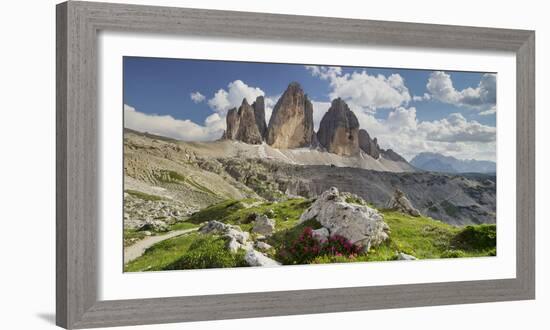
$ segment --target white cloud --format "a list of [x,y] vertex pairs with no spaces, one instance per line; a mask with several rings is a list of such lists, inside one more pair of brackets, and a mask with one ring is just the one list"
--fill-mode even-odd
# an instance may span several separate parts
[[201,141],[214,140],[221,137],[226,126],[225,118],[216,113],[207,117],[203,126],[197,124],[189,120],[184,120],[176,119],[168,115],[161,115],[141,113],[131,106],[124,104],[124,127],[136,130],[142,132],[146,132],[185,141]]
[[219,89],[212,98],[208,100],[208,105],[215,111],[223,115],[225,115],[229,109],[240,106],[245,97],[250,105],[256,98],[256,97],[265,95],[264,91],[257,87],[252,87],[240,80],[236,80],[229,83],[226,90],[224,89]]
[[488,142],[492,142],[496,140],[496,127],[494,127],[483,125],[474,120],[468,121],[459,113],[452,113],[446,118],[439,120],[428,122],[422,122],[420,129],[424,131],[427,139],[432,141],[455,142],[479,142],[483,143]]
[[469,87],[462,90],[455,89],[450,75],[441,71],[435,71],[430,75],[426,87],[431,97],[441,102],[451,104],[456,106],[465,107],[486,111],[494,107],[496,113],[496,75],[492,74],[484,74],[481,79],[476,88]]
[[478,114],[481,116],[491,115],[496,113],[496,106],[495,106],[493,107],[492,107],[486,110],[479,112]]
[[338,76],[341,75],[342,71],[341,67],[315,66],[305,66],[306,70],[310,71],[312,76],[321,78],[321,79],[325,80],[329,80],[333,79]]
[[205,96],[199,92],[198,91],[190,93],[190,97],[193,102],[198,104],[199,103],[204,101],[205,100]]
[[442,120],[426,121],[418,121],[415,107],[399,107],[388,113],[387,118],[376,118],[373,114],[362,111],[354,110],[361,127],[367,130],[372,137],[377,137],[381,147],[386,149],[391,148],[409,160],[420,152],[427,151],[436,152],[464,159],[479,159],[494,160],[496,156],[496,127],[483,125],[473,120],[469,121],[459,114],[452,114]]
[[409,91],[405,84],[404,79],[398,74],[393,74],[388,76],[380,75],[369,75],[366,70],[358,71],[352,73],[342,74],[341,67],[330,67],[306,66],[305,68],[314,76],[329,81],[331,90],[329,94],[330,99],[334,99],[340,97],[347,102],[351,108],[360,108],[374,113],[379,108],[395,108],[399,106],[406,105],[411,99]]

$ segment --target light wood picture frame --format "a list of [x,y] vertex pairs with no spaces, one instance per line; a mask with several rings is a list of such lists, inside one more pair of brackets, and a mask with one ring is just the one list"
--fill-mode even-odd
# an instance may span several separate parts
[[[56,117],[56,236],[56,323],[63,328],[81,328],[240,318],[439,305],[534,299],[535,295],[535,35],[534,31],[315,17],[226,11],[71,1],[57,5]],[[98,186],[98,67],[97,35],[101,31],[124,31],[144,33],[162,33],[210,37],[257,39],[296,42],[362,45],[407,46],[458,50],[508,51],[516,53],[517,180],[516,250],[516,278],[472,281],[268,292],[107,301],[98,300],[98,197],[101,192]]]

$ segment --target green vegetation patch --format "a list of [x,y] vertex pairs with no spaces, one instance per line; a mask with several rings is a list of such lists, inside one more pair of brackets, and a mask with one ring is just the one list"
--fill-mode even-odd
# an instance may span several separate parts
[[463,229],[454,237],[452,241],[453,245],[461,249],[466,251],[479,250],[488,250],[496,248],[496,225],[492,224],[482,224],[480,225],[471,225],[467,226]]
[[[266,215],[270,218],[276,220],[276,230],[281,230],[293,227],[299,220],[300,215],[311,205],[311,201],[299,198],[276,202],[265,202],[252,199],[246,199],[241,201],[229,200],[208,207],[192,215],[186,222],[199,224],[206,221],[215,220],[231,224],[238,225],[245,231],[251,229],[255,215]],[[255,205],[251,207],[245,207],[245,204]]]
[[494,255],[493,249],[496,248],[496,233],[492,242],[488,237],[491,230],[483,227],[495,225],[479,225],[463,227],[457,227],[426,217],[413,217],[396,212],[384,211],[384,217],[391,230],[390,238],[381,245],[370,250],[366,260],[371,261],[377,261],[394,260],[397,252],[401,252],[412,255],[420,259],[471,257],[487,256]]
[[244,259],[245,251],[240,249],[237,253],[232,253],[226,249],[226,245],[227,243],[225,239],[214,235],[204,235],[195,240],[189,247],[189,249],[178,259],[163,268],[165,270],[199,269],[216,268],[240,267],[249,266]]
[[345,202],[355,204],[361,205],[365,205],[365,201],[363,199],[353,196],[348,196],[347,198],[346,196]]
[[164,270],[164,268],[178,260],[189,248],[194,241],[198,238],[200,234],[196,233],[189,234],[180,236],[160,242],[147,249],[143,255],[128,263],[125,267],[125,272],[152,271]]
[[163,198],[159,196],[149,194],[134,190],[125,190],[125,192],[135,197],[139,198],[143,200],[150,201],[156,201],[163,200]]

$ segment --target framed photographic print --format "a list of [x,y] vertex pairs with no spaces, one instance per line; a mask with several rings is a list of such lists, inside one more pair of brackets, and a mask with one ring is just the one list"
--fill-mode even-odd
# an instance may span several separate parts
[[528,299],[534,299],[534,31],[528,31],[190,9],[70,1],[57,6],[57,323],[65,329],[360,310]]

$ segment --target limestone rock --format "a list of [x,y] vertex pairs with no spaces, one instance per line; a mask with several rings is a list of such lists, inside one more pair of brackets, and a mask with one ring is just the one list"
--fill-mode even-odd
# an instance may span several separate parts
[[360,129],[358,133],[359,145],[360,149],[372,157],[376,159],[378,159],[380,155],[380,148],[378,144],[377,138],[371,139],[371,138],[366,130],[362,129]]
[[397,260],[417,260],[417,258],[411,255],[406,254],[402,252],[399,252],[397,255]]
[[272,246],[266,243],[261,241],[257,241],[255,244],[255,248],[256,248],[262,251],[267,251],[273,248]]
[[280,263],[266,256],[262,253],[253,249],[247,251],[244,258],[247,263],[251,266],[280,266]]
[[395,210],[402,213],[417,217],[421,215],[419,211],[415,208],[414,208],[412,204],[401,190],[396,189],[394,194],[388,202],[386,207],[390,209]]
[[313,108],[312,104],[300,86],[297,82],[292,82],[287,88],[275,106],[268,125],[266,142],[274,148],[287,149],[311,146],[314,137]]
[[275,229],[275,220],[269,218],[265,215],[258,215],[255,220],[252,230],[253,233],[257,233],[261,235],[267,236],[271,236],[274,233]]
[[313,237],[319,241],[321,242],[324,241],[328,240],[330,234],[327,228],[321,227],[323,228],[321,228],[314,230],[313,231]]
[[354,113],[350,110],[348,105],[340,98],[333,100],[329,109],[322,118],[317,136],[318,142],[330,152],[344,156],[350,156],[359,154],[359,141],[358,137],[359,123]]
[[265,104],[264,97],[262,96],[258,96],[254,102],[253,101],[252,107],[254,111],[256,125],[261,136],[263,140],[264,139],[266,138],[267,131],[267,127],[265,119]]
[[238,110],[234,108],[229,110],[226,118],[227,128],[223,136],[224,139],[236,140],[251,144],[262,144],[262,137],[256,123],[256,117],[254,108],[248,104],[247,100],[244,98],[242,103]]
[[239,126],[240,121],[240,117],[238,115],[238,110],[235,108],[233,108],[228,111],[226,118],[226,123],[227,127],[222,138],[225,139],[234,140],[236,137]]
[[333,187],[322,193],[317,199],[300,217],[300,223],[314,218],[325,228],[329,231],[330,236],[339,235],[344,237],[353,243],[362,245],[366,252],[372,246],[377,246],[388,238],[389,227],[384,221],[382,215],[376,210],[364,205],[352,204],[345,202],[345,198],[341,196],[337,188]]

